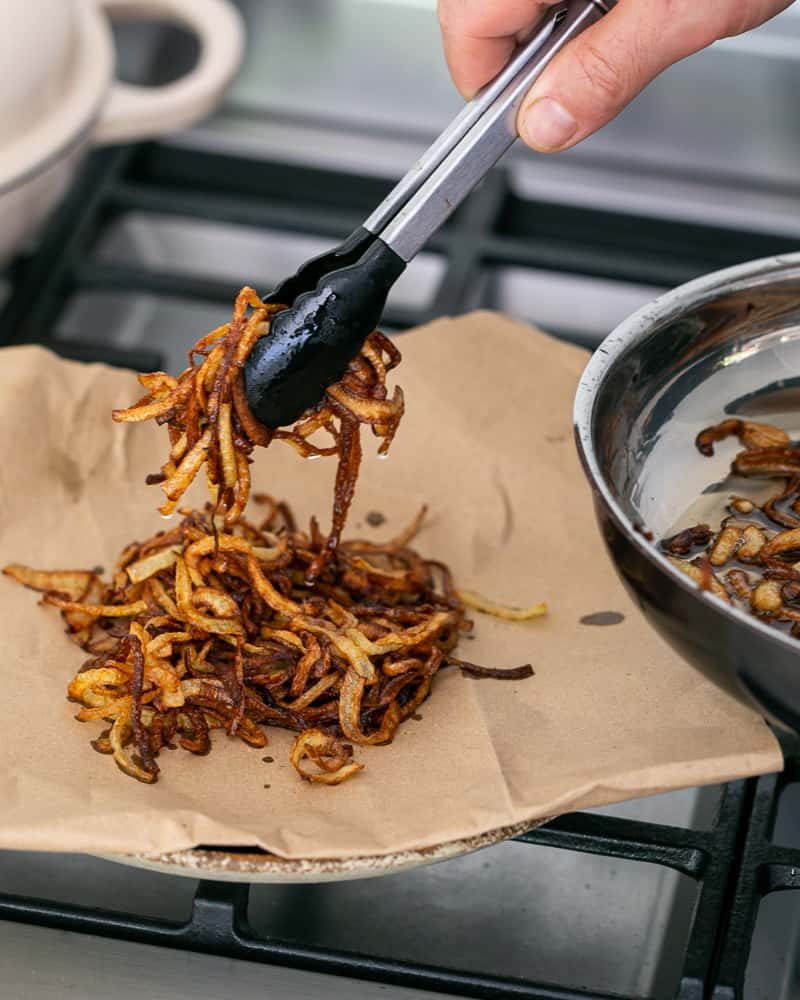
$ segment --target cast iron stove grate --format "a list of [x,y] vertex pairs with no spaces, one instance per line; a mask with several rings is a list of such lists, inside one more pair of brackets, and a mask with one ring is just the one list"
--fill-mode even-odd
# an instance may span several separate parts
[[[134,210],[314,235],[336,241],[352,230],[389,189],[389,181],[181,149],[155,144],[96,153],[50,225],[35,254],[11,266],[11,292],[0,314],[0,344],[39,343],[69,357],[146,370],[162,367],[158,353],[60,337],[54,331],[71,297],[86,290],[142,292],[229,305],[238,288],[218,278],[104,263],[90,254],[112,220]],[[486,267],[510,265],[660,286],[673,285],[719,267],[794,249],[789,239],[521,200],[514,194],[504,173],[494,172],[429,246],[446,264],[433,301],[423,308],[388,307],[385,324],[396,330],[484,305],[487,285],[478,280]],[[800,849],[774,846],[772,835],[782,791],[800,780],[800,744],[787,737],[785,773],[724,786],[712,829],[694,830],[585,813],[571,814],[517,838],[518,842],[670,867],[695,881],[699,890],[677,995],[682,1000],[740,998],[760,900],[768,894],[800,888]],[[0,893],[0,917],[14,921],[471,997],[601,1000],[605,993],[483,974],[257,936],[247,921],[249,886],[201,881],[195,895],[190,919],[182,924]]]

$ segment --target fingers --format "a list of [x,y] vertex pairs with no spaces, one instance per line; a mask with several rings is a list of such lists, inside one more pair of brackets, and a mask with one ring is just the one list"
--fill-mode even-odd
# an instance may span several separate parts
[[438,11],[447,63],[456,86],[464,97],[469,99],[506,65],[520,38],[533,28],[546,8],[557,0],[439,0]]
[[557,56],[535,84],[521,107],[517,125],[522,139],[539,152],[555,152],[571,147],[613,119],[641,90],[667,67],[726,35],[735,34],[765,20],[788,4],[763,0],[628,0],[621,0],[613,10],[572,42]]
[[[530,146],[544,153],[570,148],[611,120],[650,82],[667,67],[723,37],[738,34],[757,25],[790,5],[789,0],[620,0],[614,9],[565,48],[538,80],[524,102],[517,122],[521,136]],[[439,0],[438,8],[447,61],[456,86],[468,99],[504,67],[519,41],[531,33],[543,13],[556,0]]]

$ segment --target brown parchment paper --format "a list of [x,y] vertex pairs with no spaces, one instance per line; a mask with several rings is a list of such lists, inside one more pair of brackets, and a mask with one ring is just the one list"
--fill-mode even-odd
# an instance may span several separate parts
[[[459,584],[518,605],[546,598],[551,610],[548,619],[515,625],[476,615],[475,639],[461,643],[464,658],[501,667],[532,661],[536,677],[519,683],[466,679],[453,669],[441,673],[418,721],[407,721],[390,747],[356,749],[366,771],[338,788],[311,786],[299,780],[286,760],[292,736],[270,728],[270,748],[261,752],[219,735],[208,758],[164,750],[158,784],[147,787],[127,778],[88,744],[103,726],[77,723],[64,688],[85,655],[65,637],[58,611],[38,606],[36,594],[0,578],[2,629],[0,745],[0,847],[85,852],[163,852],[204,844],[260,846],[286,858],[343,858],[425,847],[510,824],[671,789],[781,769],[780,749],[760,717],[687,666],[654,635],[624,593],[603,550],[572,441],[571,400],[587,354],[497,315],[483,312],[434,324],[402,336],[398,380],[406,391],[407,413],[387,461],[377,461],[370,439],[347,534],[381,538],[398,531],[425,501],[431,512],[417,548],[449,562]],[[113,425],[109,411],[141,394],[131,373],[61,361],[37,347],[0,351],[0,564],[19,560],[43,568],[109,567],[124,544],[164,527],[155,509],[161,493],[143,481],[161,462],[166,433],[155,426]],[[304,461],[277,444],[256,458],[254,485],[289,499],[303,520],[316,511],[327,523],[334,463]],[[606,609],[624,613],[624,622],[607,628],[581,625],[581,616]],[[387,517],[381,528],[369,527],[364,515],[375,509]],[[205,501],[198,486],[191,500]]]

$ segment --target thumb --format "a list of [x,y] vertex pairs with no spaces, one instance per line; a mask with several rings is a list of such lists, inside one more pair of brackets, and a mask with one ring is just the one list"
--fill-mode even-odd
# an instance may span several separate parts
[[520,109],[518,127],[522,140],[539,152],[553,152],[569,148],[588,136],[611,120],[652,80],[669,65],[702,48],[727,32],[724,13],[728,5],[717,0],[676,0],[666,3],[650,0],[621,0],[609,13],[582,33],[560,52],[533,86]]

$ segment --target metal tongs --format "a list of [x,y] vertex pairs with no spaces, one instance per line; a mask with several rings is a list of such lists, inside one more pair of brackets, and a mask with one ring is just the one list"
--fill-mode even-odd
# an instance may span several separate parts
[[309,261],[276,288],[266,301],[287,306],[273,317],[270,335],[258,341],[244,368],[248,404],[258,418],[270,429],[290,424],[323,397],[326,387],[339,379],[378,323],[391,287],[417,253],[517,139],[516,115],[523,97],[550,61],[569,41],[611,9],[617,0],[568,0],[552,7],[534,37],[520,49],[502,72],[469,102],[362,226],[336,248]]

